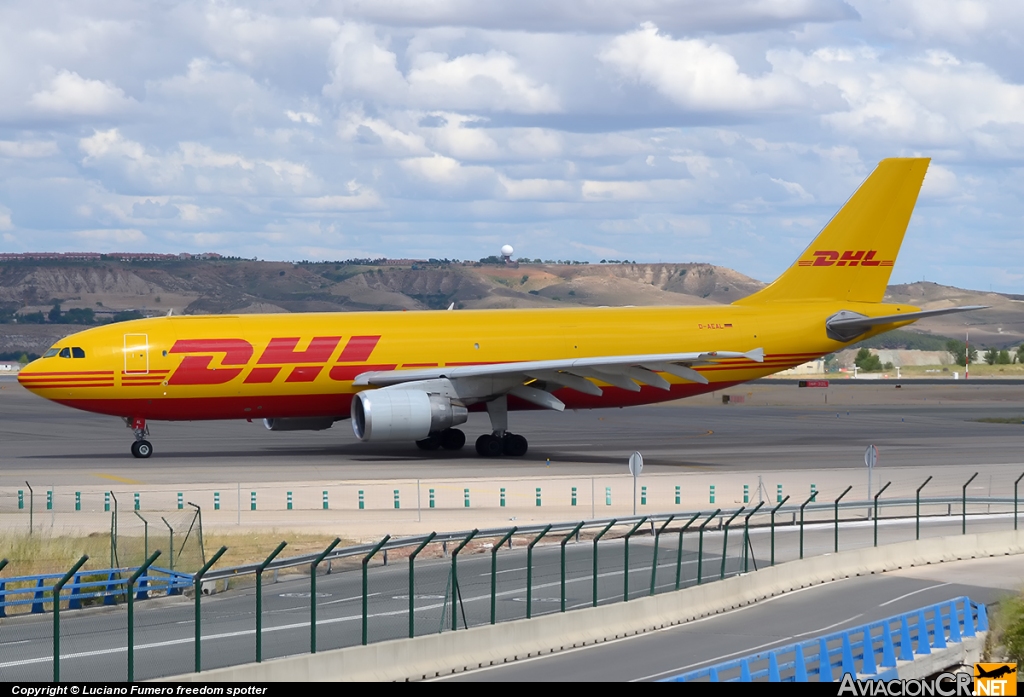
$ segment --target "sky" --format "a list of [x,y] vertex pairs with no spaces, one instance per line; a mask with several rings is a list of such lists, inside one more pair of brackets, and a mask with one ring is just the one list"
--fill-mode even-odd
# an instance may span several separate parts
[[900,155],[933,158],[892,282],[929,281],[983,290],[1024,293],[1024,4],[1017,0],[517,0],[391,0],[163,2],[25,0],[0,4],[0,251],[202,251],[272,260],[332,260],[359,257],[478,259],[512,243],[519,258],[716,263],[769,282],[792,262],[881,159]]

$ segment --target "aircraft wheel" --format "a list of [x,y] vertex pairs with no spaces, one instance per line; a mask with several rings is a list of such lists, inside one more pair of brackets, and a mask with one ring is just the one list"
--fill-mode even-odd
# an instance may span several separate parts
[[442,443],[441,437],[436,434],[431,434],[425,439],[416,441],[417,446],[422,450],[429,451],[438,449]]
[[440,444],[444,449],[453,451],[458,450],[464,447],[466,440],[465,433],[458,429],[451,428],[444,431],[440,435]]
[[526,438],[520,435],[514,434],[506,434],[502,442],[504,454],[511,456],[520,457],[525,455],[528,449],[528,442]]
[[142,459],[149,458],[152,454],[152,444],[145,440],[141,440],[133,443],[131,447],[131,451],[134,457]]
[[477,453],[482,457],[497,457],[501,455],[503,451],[503,444],[502,440],[490,434],[484,434],[477,439],[476,444]]

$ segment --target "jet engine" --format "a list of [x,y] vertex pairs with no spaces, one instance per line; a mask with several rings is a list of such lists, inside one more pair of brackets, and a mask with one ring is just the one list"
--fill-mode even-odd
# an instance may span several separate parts
[[307,417],[305,418],[269,418],[263,420],[265,426],[268,430],[275,431],[298,431],[303,430],[316,431],[325,430],[331,428],[336,419],[333,417]]
[[429,434],[438,432],[466,422],[468,418],[468,409],[444,396],[406,388],[401,389],[385,388],[361,392],[353,398],[351,414],[354,433],[361,441],[413,441],[425,439]]

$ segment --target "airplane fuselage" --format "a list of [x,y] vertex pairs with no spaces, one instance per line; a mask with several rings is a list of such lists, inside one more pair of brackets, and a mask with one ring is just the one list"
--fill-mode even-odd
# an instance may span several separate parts
[[[180,420],[322,417],[348,418],[354,394],[365,388],[353,386],[354,377],[364,372],[622,355],[670,353],[686,350],[743,352],[763,347],[764,363],[739,358],[695,368],[709,381],[706,385],[663,374],[670,390],[644,385],[637,392],[597,382],[603,392],[599,397],[563,387],[552,393],[572,409],[618,407],[666,401],[721,389],[804,363],[847,345],[826,336],[824,320],[842,309],[873,316],[914,310],[906,305],[833,301],[791,302],[757,306],[708,306],[332,313],[162,317],[112,324],[83,331],[55,344],[58,353],[27,365],[18,377],[22,385],[45,398],[77,409],[133,419]],[[510,396],[508,409],[536,408]]]

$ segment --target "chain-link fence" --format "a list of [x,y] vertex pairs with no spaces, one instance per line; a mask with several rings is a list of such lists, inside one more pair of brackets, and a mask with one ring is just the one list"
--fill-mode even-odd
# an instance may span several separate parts
[[[765,502],[726,509],[710,507],[703,510],[421,535],[347,547],[325,545],[323,553],[289,557],[286,545],[255,563],[219,570],[201,548],[201,513],[196,506],[153,515],[118,502],[111,522],[118,562],[162,551],[153,568],[171,570],[170,550],[175,550],[174,570],[192,574],[202,571],[201,595],[160,604],[137,603],[132,626],[123,613],[63,613],[61,654],[66,678],[89,680],[125,674],[125,633],[133,626],[134,675],[140,679],[187,672],[199,665],[209,668],[439,632],[460,631],[482,625],[622,602],[706,583],[814,555],[915,539],[1018,528],[1017,497],[966,497],[966,484],[960,497],[885,499],[883,489],[870,500],[816,500]],[[19,642],[0,641],[0,669],[9,680],[52,680],[53,655],[49,619],[18,625]],[[5,611],[13,601],[31,604],[39,592],[41,613],[52,612],[53,577],[37,580],[35,589],[2,595]],[[115,579],[120,591],[96,596],[124,606],[125,579]],[[0,582],[12,586],[11,575],[24,572],[18,560],[0,574]],[[97,577],[101,556],[82,570]],[[67,610],[72,590],[66,585],[62,603]]]

